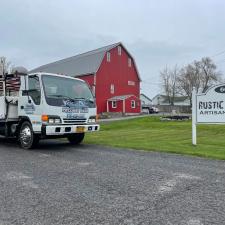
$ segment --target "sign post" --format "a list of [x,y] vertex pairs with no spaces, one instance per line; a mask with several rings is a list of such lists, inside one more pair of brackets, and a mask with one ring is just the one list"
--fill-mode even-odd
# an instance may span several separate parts
[[197,109],[196,104],[196,90],[197,89],[193,88],[192,95],[192,143],[193,145],[197,145],[197,134],[196,121],[197,123],[196,118],[196,107]]
[[192,143],[193,145],[197,145],[197,130],[196,128],[197,124],[225,124],[225,84],[219,84],[221,85],[216,85],[208,89],[206,93],[198,94],[196,92],[195,88],[193,88],[192,97]]

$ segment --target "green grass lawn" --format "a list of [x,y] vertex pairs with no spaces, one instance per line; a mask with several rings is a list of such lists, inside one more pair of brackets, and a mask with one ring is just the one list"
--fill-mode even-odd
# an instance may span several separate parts
[[85,138],[85,143],[116,147],[133,149],[166,152],[184,154],[220,159],[225,159],[225,125],[197,125],[197,146],[192,145],[192,139],[191,121],[160,121],[160,117],[153,117],[152,116],[140,118],[101,124],[101,131],[87,134]]

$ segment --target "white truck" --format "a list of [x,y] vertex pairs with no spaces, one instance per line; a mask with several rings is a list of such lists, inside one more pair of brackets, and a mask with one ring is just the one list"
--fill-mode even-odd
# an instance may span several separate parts
[[95,100],[89,87],[83,80],[73,78],[69,76],[46,73],[38,73],[28,74],[26,69],[22,67],[14,68],[14,73],[2,75],[0,82],[0,135],[8,138],[13,137],[18,139],[22,148],[29,149],[34,147],[40,139],[53,138],[60,138],[64,137],[68,139],[71,144],[80,144],[84,138],[86,132],[92,132],[99,131],[100,127],[96,122],[96,107]]

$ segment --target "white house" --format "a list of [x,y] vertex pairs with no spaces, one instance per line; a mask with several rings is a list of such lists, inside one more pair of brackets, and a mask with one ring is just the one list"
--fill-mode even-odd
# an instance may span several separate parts
[[144,93],[140,94],[141,105],[149,105],[147,106],[152,105],[152,100],[144,94],[142,94]]
[[[159,94],[155,96],[152,100],[152,104],[155,105],[170,105],[168,96],[164,95],[161,95]],[[176,96],[174,99],[174,106],[190,106],[191,104],[190,105],[190,100],[188,96]]]

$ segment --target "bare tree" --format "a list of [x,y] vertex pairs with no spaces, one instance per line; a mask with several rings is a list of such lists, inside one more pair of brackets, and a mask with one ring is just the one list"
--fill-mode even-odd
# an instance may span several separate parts
[[162,81],[162,85],[163,91],[167,97],[168,96],[170,95],[169,84],[169,71],[167,67],[167,66],[161,71],[160,72],[160,76]]
[[200,75],[198,63],[197,61],[194,61],[193,64],[190,64],[181,69],[180,74],[178,78],[178,91],[180,95],[188,96],[191,101],[193,87],[195,87],[197,92],[199,91],[200,87]]
[[174,105],[174,100],[177,93],[177,79],[179,74],[179,70],[176,64],[172,69],[168,69],[166,66],[160,73],[160,74],[162,82],[163,91],[167,97],[170,105]]
[[3,56],[1,57],[0,58],[0,76],[6,73],[10,72],[10,71],[12,67],[11,62],[6,59],[7,58]]
[[212,85],[221,80],[221,74],[216,70],[217,68],[210,58],[206,57],[207,58],[203,58],[199,61],[195,61],[181,69],[180,74],[177,81],[179,93],[182,95],[188,96],[191,102],[192,102],[192,91],[195,86],[197,92],[204,92]]
[[204,92],[212,85],[217,82],[221,80],[221,75],[217,70],[216,72],[217,67],[216,66],[213,62],[209,57],[204,57],[206,58],[202,58],[202,59],[199,63],[200,70],[201,84],[202,92]]

